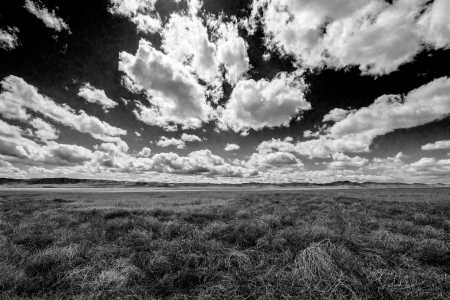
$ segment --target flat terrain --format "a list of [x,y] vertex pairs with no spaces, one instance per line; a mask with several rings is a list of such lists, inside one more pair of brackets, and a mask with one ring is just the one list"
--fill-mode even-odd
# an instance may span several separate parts
[[0,191],[0,299],[450,299],[450,188],[400,188],[399,189],[255,190],[226,189],[190,190],[100,189],[4,189]]

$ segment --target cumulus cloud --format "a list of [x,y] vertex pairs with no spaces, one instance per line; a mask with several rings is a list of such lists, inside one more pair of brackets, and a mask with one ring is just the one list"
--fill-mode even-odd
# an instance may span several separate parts
[[104,90],[101,90],[94,87],[90,84],[89,83],[85,83],[79,90],[78,95],[90,103],[95,103],[103,107],[104,110],[107,111],[117,106],[119,104],[109,98],[108,98]]
[[52,142],[49,145],[44,147],[43,150],[44,156],[41,160],[46,164],[54,165],[79,165],[91,160],[93,157],[93,153],[88,149],[84,147],[76,145],[59,144]]
[[12,125],[0,119],[0,156],[4,156],[22,158],[26,158],[32,153],[37,153],[39,145],[33,141],[23,137],[24,132],[20,126]]
[[[292,138],[289,137],[283,140],[279,139],[274,139],[266,141],[261,142],[257,147],[258,152],[264,153],[283,152],[288,152],[307,157],[311,159],[314,158],[330,158],[332,153],[336,153],[341,151],[346,152],[344,147],[348,147],[351,149],[352,145],[343,145],[337,144],[331,139],[320,137],[319,139],[297,142],[293,142]],[[340,151],[336,150],[339,148]]]
[[333,109],[327,114],[323,117],[323,122],[337,122],[341,121],[347,117],[350,112],[351,111],[339,108],[334,108],[336,109]]
[[232,84],[236,84],[239,80],[250,68],[248,53],[248,44],[243,38],[239,36],[237,24],[231,23],[221,23],[218,31],[220,36],[217,42],[217,49],[218,47],[217,55],[218,61],[225,66],[227,72],[226,76],[228,81]]
[[196,135],[183,133],[181,136],[181,140],[185,142],[201,142],[202,140],[201,138]]
[[194,135],[183,133],[179,139],[175,138],[168,138],[164,136],[160,137],[156,144],[161,147],[163,147],[163,148],[172,146],[177,148],[178,149],[183,149],[186,147],[186,143],[193,142],[201,142],[202,140],[201,138],[195,135]]
[[210,150],[206,149],[192,152],[185,156],[180,155],[172,152],[155,154],[151,157],[136,157],[124,156],[119,160],[107,165],[109,167],[117,168],[117,171],[135,173],[142,173],[151,172],[163,174],[193,175],[197,176],[218,177],[235,177],[240,178],[253,175],[254,172],[245,167],[227,162],[221,157],[213,154]]
[[228,152],[232,151],[236,151],[240,149],[240,146],[236,144],[231,144],[229,143],[225,146],[224,150]]
[[450,140],[440,140],[442,141],[437,141],[433,143],[429,143],[425,145],[422,146],[421,149],[426,151],[435,150],[445,150],[450,149]]
[[200,18],[191,15],[185,16],[173,14],[164,28],[162,32],[163,41],[162,42],[162,49],[171,57],[175,60],[189,66],[200,78],[208,82],[213,81],[216,77],[220,75],[218,67],[218,62],[216,56],[216,45],[209,40],[207,29],[203,24]]
[[42,21],[45,25],[45,26],[58,32],[66,31],[70,34],[70,29],[66,22],[61,18],[56,16],[55,11],[50,11],[44,6],[38,2],[34,2],[30,0],[26,0],[24,5],[25,9]]
[[420,175],[421,176],[434,178],[438,180],[442,180],[442,178],[449,178],[450,172],[450,159],[440,159],[425,157],[423,157],[407,166],[407,171],[411,173]]
[[294,75],[289,75],[285,73],[281,73],[271,81],[263,79],[256,81],[252,79],[246,80],[240,80],[233,91],[229,100],[225,106],[219,113],[219,126],[223,129],[231,129],[236,132],[244,132],[250,129],[259,130],[265,127],[269,128],[283,126],[288,126],[291,119],[300,112],[311,109],[310,103],[305,100],[304,95],[305,86],[302,80],[296,79]]
[[225,22],[221,17],[217,18],[210,16],[206,17],[206,24],[198,14],[201,3],[200,1],[189,1],[189,13],[186,15],[172,14],[168,22],[162,31],[162,47],[163,51],[176,60],[184,64],[209,85],[215,87],[220,87],[221,79],[221,71],[218,66],[222,65],[226,71],[226,77],[229,82],[234,85],[250,67],[247,51],[248,46],[246,41],[239,35],[237,21]]
[[120,16],[128,18],[131,22],[135,23],[139,32],[148,33],[155,33],[161,30],[162,26],[161,18],[155,9],[155,4],[158,0],[111,0],[108,10],[111,14]]
[[288,137],[283,140],[278,138],[279,139],[273,139],[266,141],[261,142],[256,148],[259,153],[263,153],[282,152],[295,152],[295,145],[291,142],[293,142],[293,138],[292,137]]
[[156,143],[157,146],[165,148],[168,147],[172,146],[177,148],[178,149],[184,149],[186,145],[186,144],[183,140],[174,138],[168,138],[164,136],[162,136]]
[[338,0],[318,0],[314,1],[306,0],[262,0],[254,2],[254,16],[258,16],[257,11],[263,11],[261,18],[265,31],[268,36],[268,43],[271,48],[278,49],[283,53],[295,56],[300,64],[312,67],[318,67],[327,66],[337,68],[344,68],[348,66],[357,66],[365,73],[376,75],[386,74],[396,70],[402,65],[413,60],[418,53],[427,47],[436,48],[448,48],[450,40],[449,29],[449,17],[450,7],[447,0],[439,0],[431,2],[426,0],[401,0],[389,2],[381,0],[358,0],[354,1]]
[[130,84],[137,90],[141,90],[146,92],[151,106],[138,105],[137,109],[135,113],[140,120],[150,125],[165,127],[175,124],[182,125],[183,128],[199,128],[202,123],[209,120],[212,109],[206,102],[204,87],[200,85],[192,74],[186,70],[184,66],[169,56],[160,51],[155,49],[149,42],[141,39],[136,55],[132,55],[125,52],[120,53],[119,69],[126,74]]
[[109,9],[110,13],[116,14],[124,16],[132,16],[136,14],[141,11],[154,10],[155,4],[157,0],[111,0]]
[[369,160],[367,158],[363,158],[359,156],[355,156],[351,157],[346,155],[342,153],[334,153],[332,156],[332,162],[328,163],[328,167],[335,169],[357,168],[359,168],[368,164]]
[[6,30],[0,29],[0,49],[5,49],[3,50],[9,51],[15,49],[19,44],[19,40],[17,34],[19,33],[19,29],[16,27],[7,27],[7,29]]
[[7,137],[16,137],[21,136],[22,132],[22,130],[20,127],[12,125],[0,119],[0,136]]
[[117,141],[113,140],[108,142],[100,144],[95,146],[96,149],[104,152],[113,153],[124,153],[128,152],[129,148],[128,144],[124,141],[123,140],[119,140]]
[[53,121],[72,128],[80,132],[89,134],[97,139],[105,140],[117,139],[119,136],[127,134],[125,130],[113,126],[104,121],[99,120],[97,117],[91,116],[82,110],[77,113],[72,108],[65,104],[58,104],[50,98],[40,94],[37,88],[27,83],[21,78],[11,75],[5,78],[0,82],[3,90],[0,94],[0,115],[7,119],[13,119],[23,121],[28,121],[31,117],[30,112],[38,113]]
[[155,33],[161,30],[162,26],[162,22],[159,16],[157,15],[152,15],[136,14],[138,15],[134,16],[131,20],[136,24],[138,32],[147,33]]
[[150,157],[152,152],[150,148],[149,147],[146,147],[142,148],[140,152],[139,152],[137,156],[139,157],[143,157],[146,158]]
[[[84,163],[93,159],[93,153],[88,149],[78,145],[60,144],[49,140],[54,138],[51,125],[40,119],[36,118],[31,121],[31,125],[39,129],[35,134],[47,143],[43,145],[39,144],[24,136],[24,132],[20,127],[8,124],[4,121],[0,120],[0,156],[4,159],[20,163],[26,165],[34,165],[38,164],[46,166],[63,165],[79,165]],[[50,129],[50,132],[45,131]]]
[[326,119],[340,120],[330,126],[322,128],[324,132],[316,134],[314,139],[294,143],[292,139],[286,140],[274,139],[260,143],[257,148],[259,152],[269,153],[279,151],[294,153],[311,158],[330,158],[334,155],[343,155],[340,153],[356,153],[369,152],[371,144],[375,138],[400,129],[417,127],[450,116],[450,78],[442,77],[411,91],[406,95],[384,95],[378,98],[369,106],[347,112],[345,117],[340,116],[336,117],[336,110],[332,110]]
[[347,116],[326,129],[326,133],[313,140],[301,142],[295,145],[298,153],[312,157],[325,157],[329,156],[333,153],[340,152],[356,153],[361,152],[368,152],[373,141],[376,137],[381,136],[399,129],[411,128],[423,125],[447,117],[450,113],[450,78],[443,77],[435,80],[412,91],[405,95],[384,95],[378,98],[370,105],[350,112]]
[[447,117],[450,113],[450,79],[446,77],[442,77],[433,81],[410,92],[406,96],[392,95],[385,95],[378,98],[371,105],[357,110],[351,113],[344,119],[334,124],[328,131],[331,137],[347,140],[354,139],[363,141],[365,146],[363,150],[367,151],[370,144],[375,137],[391,132],[397,129],[416,127],[427,123]]
[[296,155],[298,155],[295,151],[295,147],[292,143],[293,139],[288,137],[283,140],[279,139],[273,139],[268,141],[264,141],[257,146],[256,152],[252,153],[249,159],[242,163],[246,166],[260,171],[266,172],[271,169],[275,169],[278,174],[291,170],[303,170],[304,164]]
[[203,18],[200,13],[202,1],[188,1],[188,10],[187,14],[183,14],[175,13],[171,15],[168,21],[164,26],[161,32],[162,40],[161,50],[175,61],[183,65],[184,68],[195,76],[206,88],[205,92],[207,97],[216,104],[223,95],[223,91],[222,84],[224,79],[222,75],[223,71],[226,79],[233,85],[249,70],[250,66],[247,51],[248,46],[246,41],[239,36],[237,21],[226,22],[220,17],[207,16]]
[[450,23],[449,19],[450,13],[450,5],[449,1],[443,0],[435,0],[433,4],[428,7],[425,13],[419,21],[419,27],[422,33],[423,37],[427,43],[433,45],[437,48],[443,48],[447,49],[450,48]]
[[5,161],[0,159],[0,176],[5,177],[12,177],[16,178],[20,177],[24,177],[25,174],[26,173],[21,170],[10,163],[11,162]]
[[174,153],[163,153],[154,155],[152,159],[152,169],[157,171],[169,173],[190,174],[205,174],[211,176],[238,177],[243,177],[248,171],[242,167],[229,164],[222,158],[214,154],[209,150],[200,150],[192,152],[186,156],[182,157]]
[[299,168],[303,167],[303,163],[293,154],[288,152],[282,152],[262,153],[256,152],[258,153],[253,153],[249,160],[245,164],[254,168],[262,170],[266,169],[275,168],[279,168],[292,167]]
[[45,141],[54,140],[58,139],[59,135],[59,131],[52,125],[45,121],[39,118],[35,118],[30,121],[30,125],[35,128],[35,132],[34,133],[40,140]]

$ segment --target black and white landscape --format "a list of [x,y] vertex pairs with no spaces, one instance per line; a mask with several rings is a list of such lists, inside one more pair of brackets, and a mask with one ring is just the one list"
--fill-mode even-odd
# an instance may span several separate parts
[[439,0],[1,0],[0,5],[0,299],[450,299],[450,0]]

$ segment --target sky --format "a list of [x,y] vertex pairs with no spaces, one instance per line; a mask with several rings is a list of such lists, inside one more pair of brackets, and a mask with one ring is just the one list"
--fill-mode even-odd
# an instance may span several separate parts
[[450,183],[450,2],[446,0],[202,0],[117,0],[71,1],[6,0],[0,2],[0,177],[22,178],[64,177],[163,182],[204,182],[221,183],[266,182],[271,183],[352,181]]

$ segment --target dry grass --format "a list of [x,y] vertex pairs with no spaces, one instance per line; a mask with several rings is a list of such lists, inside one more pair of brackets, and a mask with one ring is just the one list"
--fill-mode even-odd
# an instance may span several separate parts
[[424,202],[424,190],[410,201],[396,201],[394,191],[389,199],[379,196],[388,193],[384,190],[372,198],[361,192],[316,192],[289,193],[246,193],[215,196],[209,193],[196,198],[191,194],[171,194],[167,203],[162,203],[163,195],[156,195],[156,201],[146,206],[143,199],[133,200],[128,207],[125,200],[99,201],[100,205],[93,202],[71,202],[70,197],[7,196],[0,196],[0,299],[450,299],[450,201],[441,201],[444,197],[431,190],[433,197],[441,200]]

